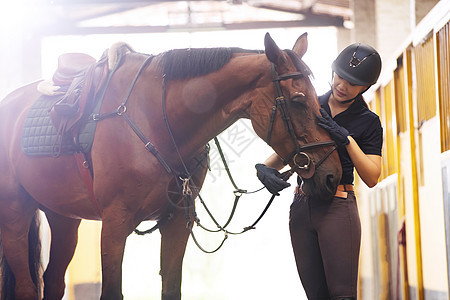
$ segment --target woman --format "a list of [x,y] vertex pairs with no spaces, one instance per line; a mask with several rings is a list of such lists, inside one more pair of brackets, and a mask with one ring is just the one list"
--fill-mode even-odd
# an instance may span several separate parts
[[[379,117],[369,110],[362,96],[365,91],[378,80],[381,69],[381,60],[377,51],[368,45],[357,43],[345,48],[332,64],[333,80],[330,91],[319,98],[321,116],[317,116],[319,125],[328,131],[338,147],[343,173],[337,192],[332,199],[312,200],[302,193],[300,179],[290,212],[290,234],[298,271],[304,288],[309,299],[357,299],[357,284],[361,229],[356,200],[353,190],[353,172],[355,168],[362,180],[371,188],[377,184],[381,169],[382,129]],[[283,167],[282,160],[274,153],[262,164],[256,164],[258,177],[272,194],[276,194],[290,184],[280,179],[278,170]]]

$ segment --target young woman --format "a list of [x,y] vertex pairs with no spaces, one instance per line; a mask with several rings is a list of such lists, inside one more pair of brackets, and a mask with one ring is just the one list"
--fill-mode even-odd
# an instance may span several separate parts
[[[381,170],[382,128],[378,115],[369,110],[362,96],[365,91],[378,80],[381,69],[381,60],[377,51],[368,45],[357,43],[345,48],[332,64],[333,80],[330,91],[319,98],[321,116],[317,116],[318,124],[328,131],[337,145],[343,172],[341,181],[337,191],[332,199],[312,200],[302,193],[300,179],[290,211],[290,234],[298,271],[304,288],[309,299],[357,299],[357,286],[359,254],[361,237],[361,227],[353,185],[355,168],[362,180],[370,187],[376,186]],[[270,192],[276,194],[290,184],[280,179],[278,170],[283,167],[282,160],[274,153],[264,163],[256,165],[257,175]]]

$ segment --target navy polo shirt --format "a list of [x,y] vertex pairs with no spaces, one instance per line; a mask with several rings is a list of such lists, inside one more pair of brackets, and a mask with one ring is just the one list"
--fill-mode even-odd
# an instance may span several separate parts
[[[360,94],[353,103],[344,111],[338,114],[333,118],[336,123],[348,130],[350,134],[365,154],[376,155],[381,156],[383,139],[383,131],[379,117],[368,108],[362,96]],[[341,162],[343,174],[340,184],[353,184],[354,178],[354,165],[345,147],[338,147],[338,151]],[[328,102],[332,91],[330,91],[319,97],[318,96],[321,107],[325,109],[330,116],[332,116]]]

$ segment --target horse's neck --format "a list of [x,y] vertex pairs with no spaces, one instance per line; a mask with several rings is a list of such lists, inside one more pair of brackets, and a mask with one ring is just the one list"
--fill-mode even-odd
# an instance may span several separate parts
[[[248,117],[248,110],[251,104],[251,93],[256,93],[255,89],[260,79],[269,74],[269,67],[267,61],[264,57],[256,56],[242,56],[234,58],[219,71],[203,77],[187,80],[183,88],[184,91],[178,99],[171,99],[175,105],[171,106],[184,121],[180,121],[181,127],[176,130],[181,133],[180,138],[184,140],[187,152],[192,151],[206,143],[242,117]],[[188,140],[181,137],[192,136]],[[183,113],[179,113],[179,109],[183,109]],[[191,93],[187,92],[190,90],[194,91]]]

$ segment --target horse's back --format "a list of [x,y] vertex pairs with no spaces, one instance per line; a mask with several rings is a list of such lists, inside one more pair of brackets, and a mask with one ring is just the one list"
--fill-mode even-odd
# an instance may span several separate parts
[[12,106],[19,110],[24,109],[24,106],[31,104],[41,93],[37,90],[37,86],[40,81],[37,81],[20,87],[12,91],[3,98],[0,102],[0,114],[4,113],[6,108]]
[[33,102],[33,100],[39,96],[39,93],[36,88],[37,86],[37,82],[35,82],[19,88],[13,91],[4,98],[0,103],[0,176],[1,180],[0,183],[1,193],[0,198],[10,190],[18,187],[11,187],[16,181],[14,177],[13,163],[11,160],[11,154],[21,150],[17,149],[17,143],[14,139],[18,136],[20,136],[23,118]]
[[10,144],[10,141],[6,140],[13,132],[18,129],[17,127],[22,125],[19,121],[20,117],[24,115],[29,109],[33,102],[38,98],[40,94],[37,90],[37,86],[38,82],[35,82],[21,87],[15,90],[8,94],[5,98],[0,101],[0,130],[1,134],[0,138],[2,142],[1,143],[4,148],[5,144]]
[[35,82],[19,88],[13,91],[0,101],[0,165],[2,170],[7,156],[11,149],[13,141],[13,137],[20,133],[27,110],[28,111],[34,100],[38,98],[40,94],[37,90],[37,82]]

